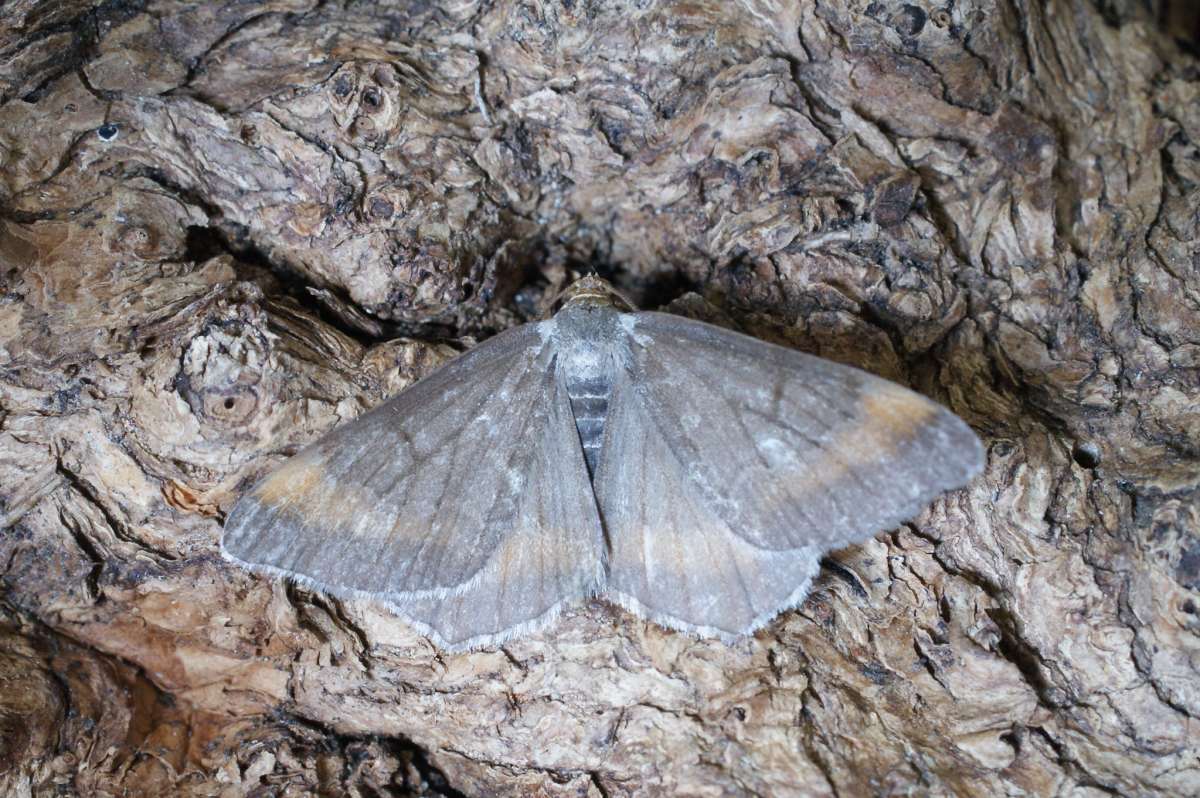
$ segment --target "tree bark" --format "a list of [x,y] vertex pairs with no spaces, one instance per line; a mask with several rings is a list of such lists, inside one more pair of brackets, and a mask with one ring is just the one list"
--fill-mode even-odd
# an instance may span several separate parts
[[[1170,34],[1197,30],[1186,4],[1022,0],[891,3],[468,2],[395,8],[366,3],[30,2],[0,8],[0,142],[3,216],[0,220],[0,791],[7,795],[638,795],[1185,795],[1200,788],[1200,64]],[[904,382],[948,405],[978,430],[989,448],[986,474],[901,528],[830,556],[808,601],[738,646],[667,632],[597,600],[574,609],[549,630],[494,650],[446,656],[381,606],[336,600],[234,568],[216,554],[223,515],[243,489],[298,447],[376,404],[482,337],[537,316],[573,271],[595,267],[644,305],[699,315]]]

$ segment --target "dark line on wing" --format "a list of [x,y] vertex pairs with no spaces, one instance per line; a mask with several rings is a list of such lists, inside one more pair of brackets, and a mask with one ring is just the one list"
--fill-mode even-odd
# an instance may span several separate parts
[[[409,482],[402,487],[410,489],[412,480],[405,479],[415,474],[418,466],[423,458],[419,457],[410,435],[403,427],[403,423],[410,420],[415,413],[409,412],[398,418],[383,418],[382,423],[391,423],[393,427],[404,439],[412,456],[406,468],[400,466],[393,460],[387,457],[378,457],[379,464],[369,477],[360,481],[363,487],[374,494],[380,502],[393,507],[404,503],[392,495],[398,484],[404,481]],[[356,528],[353,522],[339,524],[338,531],[342,533],[341,538],[335,543],[337,556],[343,556],[348,548],[357,545],[362,545],[363,541],[359,536],[350,534]],[[356,467],[368,456],[375,453],[372,447],[372,439],[354,448],[352,458],[340,458],[344,466],[339,470],[346,474]],[[395,467],[395,476],[389,486],[384,490],[376,490],[366,485],[387,467]],[[396,521],[376,545],[381,554],[395,544],[395,536],[400,520],[399,513]],[[336,502],[337,498],[335,490],[337,483],[331,480],[323,480],[326,494],[322,504]],[[403,570],[406,575],[419,558],[419,554],[424,545],[432,536],[426,535],[419,542],[418,551],[403,564],[410,567]],[[437,388],[440,381],[434,378],[437,371],[412,386],[424,384],[426,391]],[[504,356],[513,354],[506,349],[484,360],[485,366],[491,366],[502,360]],[[409,410],[422,408],[428,402],[414,401],[405,403]],[[439,439],[435,445],[439,447],[455,433],[451,432]],[[377,408],[373,408],[368,414],[388,407],[394,400],[389,400]],[[350,443],[352,439],[350,435],[346,435],[344,440],[337,442],[343,446]],[[295,560],[299,560],[304,551],[297,552]],[[487,399],[486,395],[477,408]],[[376,419],[371,419],[369,423],[374,423]],[[454,360],[447,368],[455,364]],[[396,415],[394,409],[390,415]]]
[[[746,426],[739,411],[739,407],[732,402],[724,393],[718,390],[713,392],[729,411],[730,415],[734,417],[745,438],[750,442],[751,447],[760,463],[769,471],[771,466],[762,455],[755,443],[755,437]],[[678,366],[686,371],[703,383],[703,376],[693,369],[685,362],[681,358],[678,362]]]
[[[855,477],[855,482],[866,488],[866,485],[856,468],[836,451],[827,446],[818,439],[814,438],[781,419],[773,419],[752,408],[748,408],[747,412],[757,415],[775,423],[784,429],[810,444],[813,448],[830,454],[845,466]],[[849,519],[854,517],[856,513],[847,513],[847,509],[842,503],[835,490],[827,488],[826,492],[845,518]],[[819,423],[821,422],[807,410],[803,408],[798,408],[801,412]],[[812,461],[805,457],[805,463],[811,472],[813,468]]]
[[[743,594],[747,607],[750,609],[752,617],[757,615],[757,610],[750,591],[745,580],[745,577],[740,568],[735,561],[731,561],[732,569],[734,572],[739,586]],[[709,508],[711,515],[724,526],[735,539],[744,543],[755,549],[760,549],[752,543],[736,533],[728,522],[718,514]],[[666,441],[659,425],[655,422],[655,427],[661,437]],[[684,621],[693,625],[710,625],[706,623],[688,622]],[[729,404],[728,400],[723,398],[727,405]],[[728,547],[729,542],[725,541]],[[745,432],[744,425],[742,425]]]
[[[813,447],[834,457],[855,477],[854,481],[865,489],[867,484],[860,471],[839,452],[784,421],[777,409],[773,418],[747,405],[745,411],[775,423],[809,443]],[[813,389],[813,385],[827,382],[826,375],[821,374],[813,383],[805,382],[805,388],[821,399],[825,406],[844,419],[853,423],[858,420],[855,416],[829,400],[828,395]],[[835,490],[826,490],[831,500],[847,520],[855,517],[856,513],[849,513]],[[827,427],[827,423],[802,403],[797,403],[795,408],[822,428]],[[782,395],[781,384],[777,374],[773,392],[773,404],[777,408]],[[811,516],[797,503],[793,503],[793,507],[805,517],[814,531],[818,529]],[[677,336],[683,339],[680,343],[695,343],[686,336]],[[722,397],[728,406],[736,412],[736,407],[729,402],[727,397]],[[805,457],[805,464],[812,471],[813,462]],[[717,360],[716,365],[720,366],[719,357],[712,357],[713,353],[710,348],[710,360]],[[740,424],[745,432],[745,425]]]
[[[667,447],[686,475],[687,471],[683,460],[662,431],[661,426],[655,418],[652,411],[646,411],[646,415],[662,437]],[[722,522],[728,530],[740,540],[755,548],[766,551],[778,551],[775,549],[770,549],[759,545],[738,534],[727,520],[723,518],[710,507],[710,512]],[[809,527],[815,530],[819,528],[810,514],[800,505],[796,503],[795,509],[807,520]],[[685,478],[684,482],[691,484],[692,480]],[[643,402],[647,398],[642,395]],[[799,545],[792,548],[801,548]]]
[[[731,560],[731,564],[737,578],[738,583],[742,591],[745,598],[746,604],[750,611],[752,619],[758,615],[757,610],[744,577],[736,560]],[[753,547],[755,545],[734,533],[735,537],[740,540]]]
[[[285,552],[293,565],[309,561],[313,550],[328,545],[328,530],[315,528],[310,518],[298,513],[285,503],[276,503],[275,508],[275,523],[285,525],[292,530],[290,537],[294,544]],[[331,504],[332,497],[338,487],[334,480],[324,476],[320,479],[318,489],[313,492],[317,498],[312,505],[318,508],[324,508]],[[310,567],[292,567],[288,569],[307,576],[314,576]],[[332,470],[328,468],[331,461],[318,462],[327,474]],[[317,534],[296,535],[300,530],[314,530]],[[357,461],[358,453],[350,462]]]
[[[517,467],[524,478],[529,480],[531,465],[536,459],[536,447],[532,445],[527,446],[517,445],[512,447],[505,461],[506,470],[510,467]],[[525,419],[518,426],[516,441],[528,441],[527,434],[535,421],[541,420],[544,428],[546,416],[543,409],[536,406],[536,402],[531,402]],[[497,489],[490,502],[483,518],[484,524],[490,524],[495,518],[497,507],[503,500],[512,497]],[[520,505],[517,501],[511,509],[514,516],[519,516]],[[522,486],[523,493],[532,487],[527,480]],[[497,480],[497,485],[506,484],[505,480]]]
[[[477,532],[474,542],[477,549],[483,541],[487,530],[491,512],[494,508],[500,489],[496,487],[496,494],[491,497],[488,513],[481,518],[481,529]],[[471,580],[483,570],[494,556],[497,546],[478,563],[474,570],[461,581],[451,585],[439,585],[443,589],[452,589]],[[526,363],[526,370],[520,377],[510,393],[511,398],[519,395],[527,380],[537,373],[532,363]],[[520,433],[524,432],[528,427],[531,416],[528,412],[529,408],[525,408],[523,423],[520,416],[512,414],[513,426],[518,428],[518,432],[514,440],[519,444],[523,437]],[[446,480],[442,485],[442,489],[434,505],[435,513],[439,512],[450,486],[450,480]],[[437,573],[451,546],[441,545],[437,560],[432,562],[433,572]],[[495,398],[496,393],[488,393],[476,408],[481,407],[487,402]],[[461,453],[458,447],[450,447],[454,450],[452,456],[456,460]],[[494,481],[493,486],[499,486],[505,481],[499,478]],[[456,520],[461,514],[461,503],[455,515]],[[507,379],[512,373],[511,369],[504,374]],[[457,468],[452,468],[449,474],[457,473]],[[520,452],[521,447],[518,445],[513,448]],[[466,478],[469,474],[464,473],[462,478]],[[533,405],[532,397],[528,407]],[[512,528],[506,531],[511,534]],[[427,534],[426,538],[433,537]],[[479,416],[476,411],[475,417]]]
[[[448,478],[441,485],[441,491],[431,507],[430,530],[419,538],[416,549],[404,565],[403,576],[407,579],[413,567],[417,565],[435,537],[432,527],[439,514],[450,483]],[[460,454],[460,447],[446,446],[447,442],[464,432],[465,427],[440,436],[429,449],[431,453],[442,452],[449,448],[450,467],[446,474],[455,474],[454,464]],[[470,414],[468,426],[478,418],[481,409],[497,395],[493,392],[484,392]],[[436,575],[450,547],[443,545],[436,560],[427,561],[425,565],[431,574]],[[509,379],[518,364],[528,364],[524,358],[516,357],[509,363],[500,380],[501,386]],[[397,518],[385,539],[386,544],[393,544],[402,518],[398,513]],[[431,587],[423,587],[404,592],[422,592],[427,590],[452,589],[463,582],[450,585],[437,584]],[[424,458],[414,458],[409,474],[416,473]],[[462,582],[469,581],[486,563],[489,557],[484,557],[483,562]],[[518,420],[514,418],[512,423],[517,424]],[[523,383],[521,379],[516,387]],[[531,368],[527,373],[533,373]]]
[[[840,414],[854,426],[858,421],[857,417],[843,410],[830,400],[827,394],[810,386],[810,390],[824,402],[826,406]],[[855,475],[857,483],[865,489],[869,488],[871,483],[867,480],[853,463],[846,459],[839,453],[832,450],[826,449],[841,461],[845,467]],[[806,409],[802,408],[803,413],[816,420],[812,413]]]
[[[643,383],[639,381],[637,373],[631,373],[629,383],[634,387],[632,393],[636,395],[643,405],[643,415],[658,433],[670,453],[680,467],[684,484],[693,485],[697,490],[709,513],[723,525],[729,533],[753,548],[765,551],[778,551],[760,546],[740,535],[734,530],[731,524],[711,507],[703,494],[691,479],[687,478],[687,470],[686,465],[679,453],[671,444],[652,412],[644,408],[649,402],[639,387]],[[808,520],[810,525],[815,528],[811,516],[797,505],[797,510],[803,514]],[[648,351],[645,347],[640,347],[644,353]]]
[[[840,452],[827,446],[819,440],[783,421],[783,414],[779,412],[780,403],[784,397],[783,385],[777,374],[772,394],[773,417],[747,406],[747,411],[768,421],[774,421],[789,431],[808,442],[813,446],[834,456],[849,470],[859,475],[858,483],[866,487],[866,483],[852,463],[846,460]],[[853,426],[857,425],[859,418],[829,399],[828,395],[819,390],[815,386],[825,384],[829,382],[825,375],[819,375],[820,379],[811,381],[805,380],[803,387],[821,400],[826,407]],[[822,428],[828,428],[827,423],[806,406],[797,403],[796,408]],[[790,375],[795,379],[800,375]]]
[[[544,372],[530,367],[517,387],[523,386],[525,377],[541,375],[550,383],[551,409],[538,405],[536,401],[542,394],[534,394],[529,406],[533,412],[527,413],[514,438],[518,445],[514,447],[514,453],[526,453],[523,473],[531,490],[534,486],[549,490],[551,496],[556,497],[557,510],[564,523],[553,526],[542,511],[546,509],[544,502],[538,505],[538,533],[553,528],[559,533],[554,542],[559,545],[565,544],[573,530],[567,528],[566,521],[570,514],[563,493],[549,486],[552,469],[558,463],[545,461],[549,448],[544,437],[539,440],[540,446],[524,447],[519,444],[528,439],[526,432],[536,426],[545,434],[554,433],[559,441],[572,439],[575,432],[568,399],[560,392],[561,386],[557,378],[556,354]],[[563,585],[564,570],[556,567],[555,580],[557,587],[554,604],[563,599],[569,589]],[[496,547],[464,581],[472,579],[492,562],[500,547]],[[540,485],[530,478],[530,467],[535,463],[542,465],[544,472]],[[539,587],[542,599],[545,598],[545,567],[539,569]],[[560,425],[570,425],[570,434],[563,429],[554,429],[550,424],[551,416],[550,409]],[[546,559],[544,535],[538,539],[541,561],[544,567]],[[590,489],[590,482],[577,473],[582,483]],[[586,473],[586,467],[578,461],[574,465]],[[514,517],[519,519],[521,507],[518,503]],[[502,601],[502,594],[495,597],[498,607]],[[599,511],[596,507],[596,518],[600,520]],[[576,447],[572,452],[582,456]],[[540,612],[548,607],[539,607]]]

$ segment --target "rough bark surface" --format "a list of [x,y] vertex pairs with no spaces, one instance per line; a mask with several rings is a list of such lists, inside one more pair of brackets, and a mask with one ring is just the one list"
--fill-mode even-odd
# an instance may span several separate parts
[[[620,2],[365,3],[24,0],[0,7],[0,788],[5,795],[461,794],[466,795],[1186,795],[1200,786],[1200,66],[1157,22],[1196,27],[1196,14],[1104,0]],[[699,315],[900,380],[946,403],[982,433],[990,452],[986,475],[901,528],[831,557],[808,602],[737,647],[665,632],[596,600],[546,632],[495,650],[445,657],[388,612],[366,602],[339,602],[232,568],[216,555],[222,517],[241,490],[292,451],[418,378],[475,339],[536,316],[573,269],[597,267],[645,305]]]

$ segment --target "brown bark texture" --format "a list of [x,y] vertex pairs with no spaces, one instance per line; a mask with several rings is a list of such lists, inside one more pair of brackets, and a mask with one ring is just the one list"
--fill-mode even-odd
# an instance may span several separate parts
[[[0,7],[0,785],[3,795],[796,795],[1197,795],[1200,779],[1200,65],[1163,21],[1195,27],[1196,15],[1153,4],[1079,0],[808,0],[382,3],[17,0]],[[239,492],[299,447],[371,407],[486,335],[536,317],[572,273],[595,267],[646,307],[667,307],[870,370],[938,398],[978,429],[989,450],[986,474],[903,527],[829,557],[808,601],[737,646],[667,632],[597,600],[577,607],[546,631],[493,650],[445,656],[383,607],[337,600],[230,566],[217,554],[222,518]]]

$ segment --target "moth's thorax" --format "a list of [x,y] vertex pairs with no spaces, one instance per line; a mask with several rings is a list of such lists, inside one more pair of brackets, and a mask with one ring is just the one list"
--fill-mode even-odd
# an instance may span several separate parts
[[556,353],[562,366],[570,373],[589,376],[598,371],[610,372],[615,348],[623,344],[622,313],[611,304],[583,299],[570,302],[553,317]]

